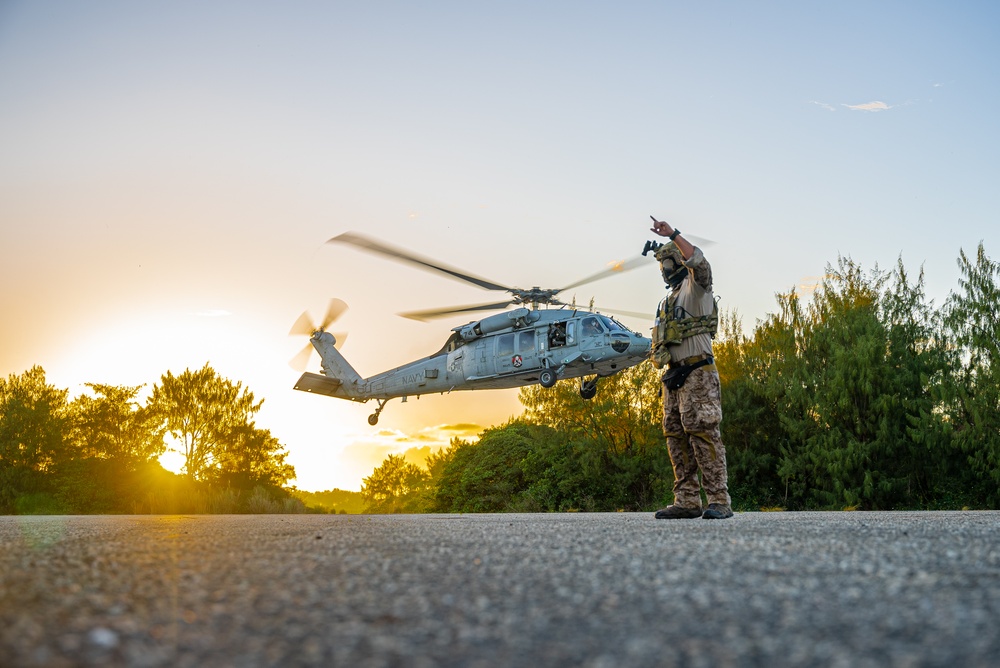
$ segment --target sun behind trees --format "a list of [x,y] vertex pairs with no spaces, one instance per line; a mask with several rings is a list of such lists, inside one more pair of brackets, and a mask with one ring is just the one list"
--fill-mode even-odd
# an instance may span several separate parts
[[[267,430],[257,428],[252,420],[262,404],[239,384],[223,379],[207,364],[201,370],[174,375],[167,371],[144,405],[137,400],[141,388],[87,383],[92,395],[84,394],[69,403],[66,391],[48,385],[43,368],[37,366],[19,376],[0,379],[0,512],[271,512],[303,509],[282,487],[294,476],[294,469],[284,461],[287,455],[279,441]],[[185,456],[185,477],[177,476],[163,469],[156,460],[167,448],[166,435],[178,440]]]

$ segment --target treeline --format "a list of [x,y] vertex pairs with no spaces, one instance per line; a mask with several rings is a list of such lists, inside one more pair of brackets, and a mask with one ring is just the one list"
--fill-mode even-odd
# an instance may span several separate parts
[[[306,506],[283,487],[295,474],[282,444],[267,430],[256,427],[254,417],[262,405],[249,390],[220,376],[208,365],[198,371],[163,375],[145,402],[137,400],[141,387],[86,384],[89,391],[71,400],[67,391],[50,385],[41,366],[0,380],[0,513],[165,513],[304,512]],[[183,476],[172,473],[161,467],[157,458],[167,450],[167,436],[184,457]]]
[[309,508],[323,513],[336,514],[359,514],[364,512],[365,504],[359,492],[334,488],[334,489],[315,492],[294,489],[290,491],[294,497],[300,500]]
[[[731,491],[736,509],[923,509],[1000,508],[1000,265],[988,257],[981,243],[974,258],[960,252],[958,287],[939,308],[925,298],[923,272],[911,279],[900,261],[893,271],[866,271],[849,259],[838,259],[808,299],[793,290],[777,296],[777,309],[746,334],[737,313],[727,313],[714,350],[723,388],[723,438],[727,448]],[[644,363],[601,382],[596,399],[581,400],[575,382],[563,381],[548,391],[535,385],[521,389],[525,415],[502,426],[486,430],[476,442],[454,440],[449,448],[429,457],[425,469],[392,455],[365,480],[362,492],[368,512],[482,512],[486,511],[651,510],[671,501],[672,473],[663,443],[658,372]]]

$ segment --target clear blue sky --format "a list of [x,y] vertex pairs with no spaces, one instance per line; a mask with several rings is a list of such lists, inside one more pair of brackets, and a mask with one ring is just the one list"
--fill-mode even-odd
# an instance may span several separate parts
[[[892,268],[900,256],[912,273],[925,267],[928,295],[940,304],[957,285],[959,248],[971,251],[982,240],[992,258],[1000,255],[1000,144],[996,116],[1000,101],[1000,5],[992,2],[364,2],[2,2],[0,8],[0,376],[42,364],[52,382],[78,395],[85,381],[150,386],[165,372],[211,365],[266,400],[258,422],[283,440],[304,489],[354,488],[387,453],[472,433],[520,412],[515,392],[468,393],[389,404],[376,431],[364,421],[371,408],[292,392],[297,373],[285,365],[303,343],[284,336],[299,313],[339,296],[352,306],[337,327],[351,332],[343,351],[366,376],[433,352],[462,318],[428,324],[401,320],[395,312],[485,301],[490,297],[470,287],[323,242],[341,231],[358,230],[502,283],[557,288],[641,250],[651,213],[716,243],[706,248],[723,308],[737,309],[748,326],[775,308],[774,294],[814,282],[841,253],[869,268]],[[576,298],[610,308],[651,311],[663,290],[653,266],[587,288]]]

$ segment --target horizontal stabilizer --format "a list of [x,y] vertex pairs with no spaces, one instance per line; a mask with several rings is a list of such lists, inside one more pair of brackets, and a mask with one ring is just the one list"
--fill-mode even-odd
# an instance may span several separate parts
[[335,396],[337,391],[343,383],[339,380],[318,374],[306,372],[300,378],[294,387],[297,390],[328,396]]

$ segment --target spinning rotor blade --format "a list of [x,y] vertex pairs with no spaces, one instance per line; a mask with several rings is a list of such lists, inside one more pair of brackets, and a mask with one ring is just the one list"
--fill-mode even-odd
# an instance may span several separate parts
[[347,304],[339,299],[334,298],[329,301],[326,314],[321,324],[317,326],[313,321],[308,311],[302,313],[295,322],[290,330],[289,335],[300,335],[311,336],[315,331],[322,330],[324,331],[344,313],[348,308]]
[[454,314],[468,312],[491,310],[499,310],[505,308],[513,303],[513,301],[509,301],[445,309],[437,309],[399,313],[398,316],[420,321],[425,321],[448,316]]
[[334,297],[329,303],[326,314],[319,328],[325,331],[325,330],[343,314],[348,308],[347,304],[343,301]]
[[289,331],[289,335],[301,335],[310,336],[316,329],[308,312],[303,312],[295,322]]
[[592,282],[617,274],[627,272],[649,263],[649,259],[639,255],[629,259],[612,263],[610,267],[588,277],[579,280],[562,288],[559,292]]
[[712,240],[702,237],[695,235],[682,233],[685,238],[691,243],[696,246],[701,247],[708,247],[713,245],[717,243]]
[[304,348],[289,361],[289,365],[295,370],[303,373],[306,369],[312,353],[314,350],[310,342]]
[[343,243],[352,245],[363,250],[415,265],[422,268],[443,273],[457,279],[468,282],[488,290],[498,290],[507,291],[511,288],[489,281],[408,252],[373,240],[353,232],[348,232],[329,239],[326,243]]
[[[305,371],[311,358],[314,348],[311,343],[307,343],[289,362],[289,366],[301,373]],[[348,334],[344,333],[334,333],[335,341],[334,347],[339,350],[346,340]]]
[[649,313],[637,312],[624,310],[601,308],[594,308],[599,313],[605,313],[625,316],[637,318],[645,320],[654,320],[653,314]]

